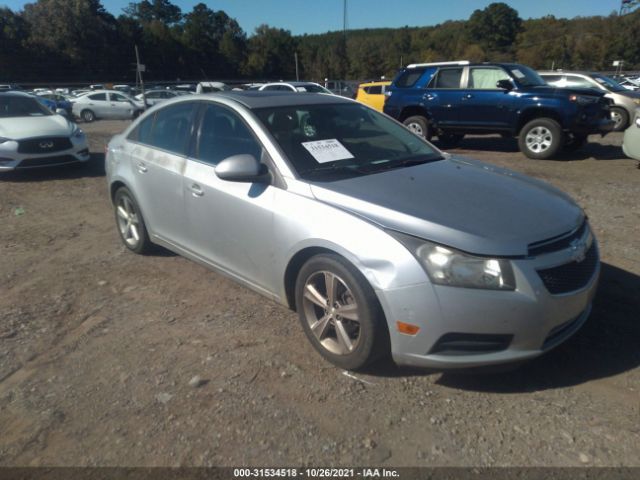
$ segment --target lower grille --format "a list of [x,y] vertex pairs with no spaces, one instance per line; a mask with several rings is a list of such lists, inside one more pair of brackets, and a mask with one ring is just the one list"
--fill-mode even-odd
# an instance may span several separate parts
[[16,168],[44,167],[45,166],[76,162],[79,161],[72,155],[64,155],[58,156],[39,158],[35,158],[27,159],[21,161]]
[[18,153],[35,154],[52,153],[66,150],[73,147],[69,137],[47,137],[45,138],[38,138],[19,141],[18,148]]
[[514,336],[506,334],[481,334],[459,333],[447,333],[441,337],[431,349],[429,354],[452,355],[450,356],[461,355],[486,354],[506,350],[509,346]]
[[542,349],[545,350],[557,344],[573,333],[579,325],[582,314],[577,317],[555,327],[550,331],[543,343]]
[[597,248],[594,243],[587,252],[584,259],[579,262],[576,261],[552,268],[537,271],[549,293],[554,294],[560,294],[567,293],[578,290],[587,286],[594,274],[598,263],[598,257]]

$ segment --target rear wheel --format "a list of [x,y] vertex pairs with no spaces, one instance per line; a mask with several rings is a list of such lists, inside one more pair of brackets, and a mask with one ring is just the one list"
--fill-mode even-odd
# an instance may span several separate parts
[[547,159],[553,157],[564,143],[564,136],[561,127],[555,120],[548,118],[538,118],[527,123],[520,132],[518,142],[520,150],[528,157],[534,159]]
[[81,117],[85,122],[89,123],[94,121],[95,119],[95,115],[93,111],[88,109],[86,109],[81,112]]
[[417,135],[426,139],[430,141],[431,135],[428,120],[422,116],[417,115],[415,116],[411,116],[405,119],[403,123],[408,129]]
[[618,107],[611,107],[611,118],[614,122],[614,131],[624,131],[627,127],[629,123],[629,116],[626,110],[622,108]]
[[362,368],[389,352],[389,338],[385,318],[374,291],[361,273],[342,257],[334,254],[320,254],[307,261],[300,271],[296,283],[296,304],[300,321],[307,337],[317,351],[330,362],[344,369],[355,370]]

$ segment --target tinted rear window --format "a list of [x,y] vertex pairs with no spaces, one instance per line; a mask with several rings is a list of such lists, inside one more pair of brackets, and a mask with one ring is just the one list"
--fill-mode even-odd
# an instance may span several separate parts
[[395,86],[401,88],[406,88],[414,86],[415,84],[425,71],[422,69],[412,69],[410,70],[406,70],[400,74],[395,83]]

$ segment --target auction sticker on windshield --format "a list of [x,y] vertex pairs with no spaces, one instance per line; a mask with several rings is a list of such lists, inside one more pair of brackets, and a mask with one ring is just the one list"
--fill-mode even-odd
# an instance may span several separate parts
[[354,156],[336,139],[326,139],[328,140],[323,140],[308,142],[303,142],[302,146],[310,152],[310,153],[318,163],[325,163],[354,158]]

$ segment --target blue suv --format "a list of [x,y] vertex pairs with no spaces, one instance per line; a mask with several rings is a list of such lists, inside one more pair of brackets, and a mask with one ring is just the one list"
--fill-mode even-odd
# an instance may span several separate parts
[[555,156],[561,148],[576,149],[585,143],[588,135],[595,133],[605,134],[613,129],[614,123],[611,118],[610,103],[600,92],[589,89],[560,89],[549,86],[532,68],[517,64],[489,63],[473,64],[467,61],[411,64],[399,71],[388,92],[383,112],[403,123],[415,133],[429,139],[435,134],[443,147],[455,146],[467,134],[500,134],[506,137],[517,137],[520,150],[529,158],[546,159]]

